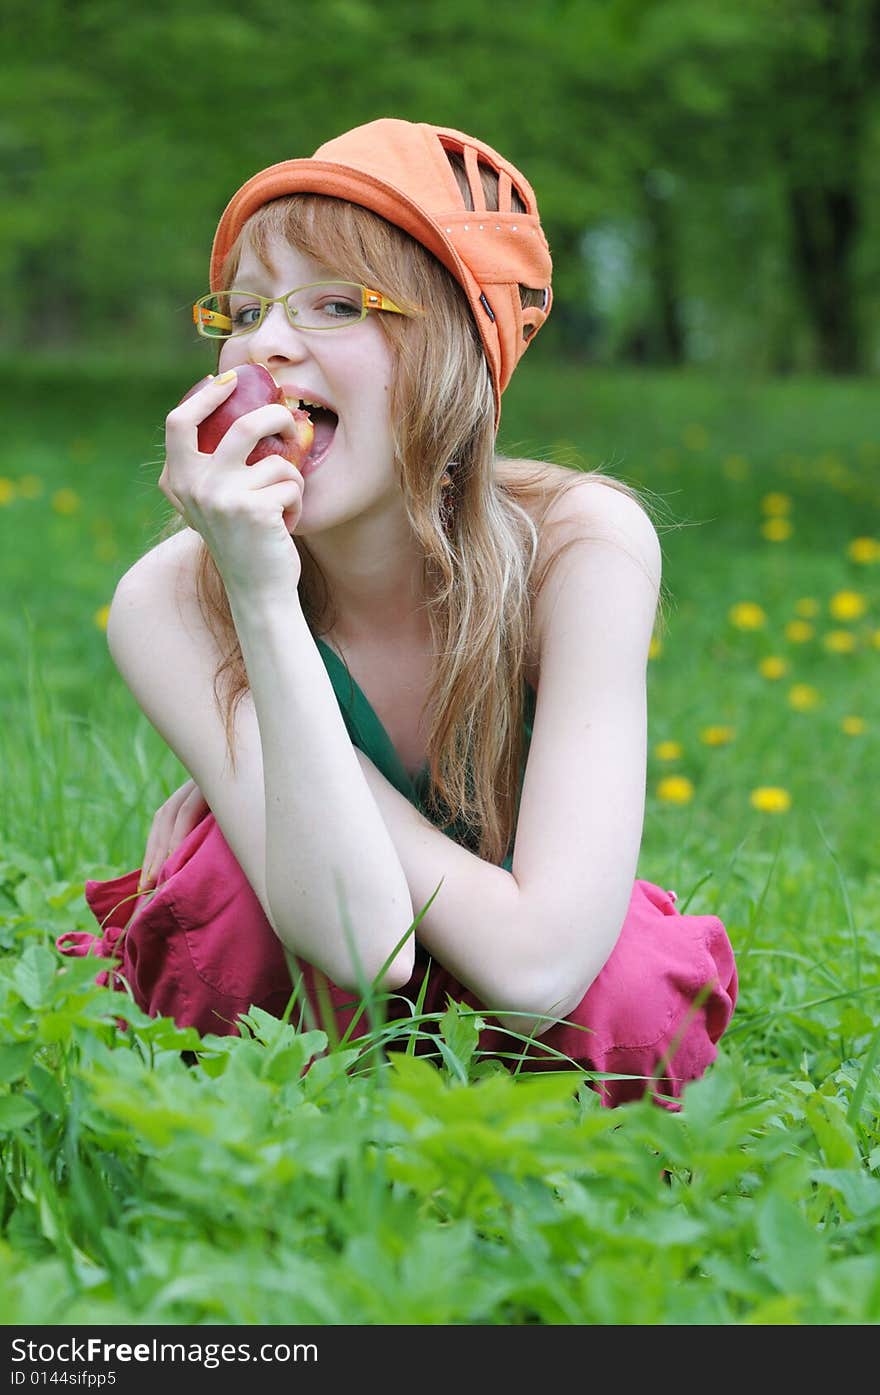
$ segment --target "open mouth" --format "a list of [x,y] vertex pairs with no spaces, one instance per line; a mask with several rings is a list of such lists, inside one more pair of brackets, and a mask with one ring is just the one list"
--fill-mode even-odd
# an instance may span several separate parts
[[330,449],[338,424],[338,415],[329,409],[304,399],[295,399],[289,398],[286,405],[292,410],[299,408],[307,413],[314,427],[314,441],[304,464],[312,468],[321,462]]

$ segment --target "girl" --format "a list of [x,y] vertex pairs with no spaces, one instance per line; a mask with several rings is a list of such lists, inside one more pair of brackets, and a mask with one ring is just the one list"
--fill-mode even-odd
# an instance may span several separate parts
[[[680,916],[672,893],[635,878],[643,822],[646,760],[646,663],[660,587],[659,539],[632,490],[602,476],[500,457],[494,449],[503,388],[551,309],[551,262],[531,188],[520,172],[486,144],[453,130],[383,118],[338,137],[307,159],[288,160],[254,175],[230,200],[214,236],[209,293],[193,309],[200,332],[217,340],[219,375],[169,413],[161,488],[183,522],[120,580],[111,609],[107,637],[114,660],[142,709],[193,777],[155,814],[142,870],[86,890],[104,937],[63,936],[63,950],[113,957],[142,1007],[210,1032],[231,1032],[252,1002],[281,1015],[300,974],[308,1005],[332,1032],[348,1025],[365,984],[389,996],[389,1017],[409,1016],[428,973],[424,1012],[443,1011],[449,994],[494,1015],[480,1046],[539,1068],[558,1065],[624,1077],[596,1084],[606,1105],[651,1092],[670,1107],[712,1060],[735,1003],[737,978],[728,937],[716,916]],[[266,367],[292,407],[304,405],[315,423],[315,443],[301,471],[279,455],[244,466],[258,439],[295,430],[287,405],[265,406],[238,418],[211,456],[198,452],[197,426],[233,392],[238,367]]]

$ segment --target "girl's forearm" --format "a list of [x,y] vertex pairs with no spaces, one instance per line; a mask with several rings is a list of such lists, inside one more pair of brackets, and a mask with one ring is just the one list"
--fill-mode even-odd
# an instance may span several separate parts
[[[356,990],[362,976],[372,981],[412,922],[413,910],[406,878],[394,845],[362,771],[342,717],[329,677],[296,598],[256,596],[231,590],[228,596],[246,668],[259,728],[263,761],[266,821],[266,894],[276,931],[285,947],[319,967],[343,988]],[[414,947],[411,939],[386,971],[380,985],[391,989],[405,983],[412,973]]]
[[564,983],[564,964],[557,974],[542,947],[540,920],[524,903],[522,893],[513,873],[482,859],[444,834],[394,788],[364,752],[355,752],[392,837],[407,879],[415,915],[431,902],[415,933],[420,943],[464,985],[472,990],[487,1008],[496,1009],[500,1022],[514,1031],[539,1035],[580,1001],[584,990]]

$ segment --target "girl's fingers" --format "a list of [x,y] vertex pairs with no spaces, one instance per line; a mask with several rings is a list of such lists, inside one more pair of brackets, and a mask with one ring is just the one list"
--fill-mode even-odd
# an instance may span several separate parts
[[185,398],[166,416],[166,435],[171,439],[194,442],[198,425],[230,396],[235,389],[237,382],[236,374],[232,372],[212,378],[200,388]]
[[248,468],[245,483],[250,490],[261,490],[273,484],[293,482],[303,487],[304,481],[300,470],[283,456],[275,454],[265,457]]
[[[189,779],[164,802],[154,816],[148,836],[142,867],[139,890],[154,884],[161,867],[171,853],[183,840],[185,833],[175,841],[175,827],[183,809],[189,809],[189,818],[201,806],[207,809],[200,791],[193,780]],[[187,829],[187,833],[199,822],[200,814]]]
[[273,435],[295,439],[298,435],[297,425],[289,409],[281,403],[271,403],[242,414],[232,422],[211,454],[216,459],[239,463],[242,457],[247,458],[260,439]]

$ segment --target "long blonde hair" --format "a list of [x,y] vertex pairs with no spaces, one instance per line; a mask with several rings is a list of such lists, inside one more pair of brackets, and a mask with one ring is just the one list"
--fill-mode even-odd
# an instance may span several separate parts
[[[499,864],[509,851],[515,829],[524,745],[524,675],[530,639],[532,604],[550,567],[575,539],[571,538],[536,571],[540,526],[559,497],[584,477],[584,472],[496,455],[492,385],[476,328],[462,290],[445,268],[413,239],[375,214],[342,200],[316,195],[293,195],[265,204],[247,221],[224,266],[224,285],[232,285],[245,240],[264,262],[270,241],[280,237],[304,254],[388,295],[403,309],[424,307],[423,314],[379,316],[395,352],[390,407],[400,488],[409,523],[424,552],[423,580],[434,662],[427,701],[430,786],[426,813],[441,826],[454,820],[468,846],[483,859]],[[232,760],[235,709],[249,685],[225,589],[206,544],[201,543],[196,570],[197,599],[222,655],[213,684]],[[313,635],[332,630],[337,617],[327,582],[304,539],[291,535],[301,557],[300,602]],[[488,208],[497,207],[497,179],[484,170]],[[463,167],[450,155],[465,200],[472,206]],[[444,528],[442,478],[450,473],[446,507],[452,519]],[[542,292],[523,287],[523,304],[539,302]],[[601,475],[604,482],[637,498],[632,488]],[[537,527],[527,509],[531,502],[543,506]]]

